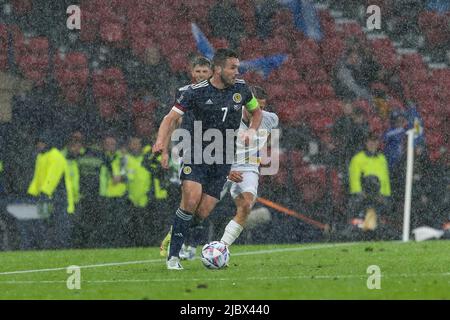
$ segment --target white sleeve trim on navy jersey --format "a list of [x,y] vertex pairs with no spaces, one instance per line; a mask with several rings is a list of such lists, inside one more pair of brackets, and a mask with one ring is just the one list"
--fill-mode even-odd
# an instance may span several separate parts
[[184,112],[175,106],[173,106],[172,109],[174,111],[181,115],[184,115]]

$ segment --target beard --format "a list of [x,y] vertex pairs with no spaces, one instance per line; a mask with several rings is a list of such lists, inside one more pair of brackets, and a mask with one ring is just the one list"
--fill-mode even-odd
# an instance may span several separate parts
[[226,87],[234,85],[235,81],[234,80],[230,80],[225,77],[224,76],[222,72],[220,75],[221,79],[221,80],[224,84]]

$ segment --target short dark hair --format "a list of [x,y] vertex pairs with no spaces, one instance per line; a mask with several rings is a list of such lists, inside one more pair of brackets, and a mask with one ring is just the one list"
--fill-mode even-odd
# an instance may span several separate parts
[[191,67],[193,68],[196,66],[206,66],[210,68],[211,68],[211,61],[205,57],[201,56],[196,56],[198,57],[194,57],[191,62]]
[[264,88],[263,88],[259,86],[252,86],[250,87],[251,91],[255,97],[255,98],[260,99],[267,99],[268,96]]
[[366,137],[366,142],[369,141],[378,141],[380,140],[380,136],[376,132],[372,131],[368,133]]
[[222,67],[224,66],[227,59],[230,58],[239,58],[237,53],[234,50],[226,48],[221,48],[217,50],[213,58],[212,65],[213,63],[213,68],[217,66],[221,66]]

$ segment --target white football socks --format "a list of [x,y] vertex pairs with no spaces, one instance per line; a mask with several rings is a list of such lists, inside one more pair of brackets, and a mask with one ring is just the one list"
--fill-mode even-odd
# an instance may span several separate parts
[[242,226],[233,220],[231,220],[226,227],[223,235],[221,241],[225,243],[226,245],[230,245],[238,238],[241,233],[243,229],[243,226]]

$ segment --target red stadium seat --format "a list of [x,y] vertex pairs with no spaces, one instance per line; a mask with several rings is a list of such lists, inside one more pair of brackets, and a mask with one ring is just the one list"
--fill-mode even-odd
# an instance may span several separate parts
[[447,68],[443,69],[434,69],[430,78],[435,87],[439,97],[442,102],[446,102],[450,101],[450,90],[447,88],[450,88],[450,68]]
[[295,82],[301,80],[299,73],[288,65],[283,65],[278,69],[276,70],[271,72],[268,78],[268,81],[273,82],[277,81],[281,83],[285,83],[286,84]]
[[336,99],[326,99],[322,101],[322,108],[324,111],[324,113],[330,116],[337,118],[338,116],[342,114],[343,106],[343,104],[340,100]]
[[220,48],[229,48],[229,43],[227,39],[221,38],[214,38],[210,39],[210,41],[211,44],[216,50]]
[[414,54],[406,54],[401,57],[400,67],[403,69],[410,70],[416,68],[426,68],[421,55],[417,53],[412,53]]
[[81,14],[82,26],[80,32],[80,40],[86,42],[94,42],[97,38],[97,36],[99,32],[99,19],[100,19],[94,11],[85,10],[81,10]]
[[16,53],[15,60],[25,77],[33,81],[37,85],[42,85],[46,80],[49,69],[49,43],[47,38],[39,37],[24,40],[23,38],[22,43],[16,43]]
[[413,85],[413,89],[412,94],[415,99],[420,101],[429,100],[433,100],[437,98],[438,98],[438,94],[439,92],[436,87],[432,84],[428,83],[424,83],[422,84],[418,84],[414,86]]
[[288,170],[290,169],[289,154],[286,152],[281,152],[279,155],[279,160],[280,166],[278,172],[273,177],[272,175],[272,180],[273,184],[277,187],[282,187],[286,185],[288,181],[288,174],[289,176]]
[[101,40],[113,46],[118,47],[124,47],[126,38],[125,33],[125,28],[124,24],[117,20],[115,21],[104,21],[100,22],[100,36]]
[[306,39],[296,40],[294,46],[296,50],[300,52],[305,51],[312,51],[317,54],[321,53],[320,52],[320,47],[318,43],[314,40],[309,38]]
[[78,84],[70,84],[62,86],[61,87],[62,94],[67,102],[74,104],[76,104],[82,101],[82,100],[85,96],[85,90],[81,88],[80,88]]
[[307,164],[303,159],[304,155],[303,155],[302,151],[298,150],[292,150],[289,152],[289,156],[291,163],[292,167],[296,167],[297,168],[306,166]]
[[449,15],[439,13],[431,11],[426,11],[419,14],[418,24],[422,31],[425,35],[426,42],[429,47],[433,48],[439,46],[445,46],[450,39],[449,30]]
[[304,121],[304,117],[305,113],[302,109],[299,101],[291,100],[286,100],[281,102],[277,106],[277,114],[281,123],[287,126],[294,127],[298,126]]
[[324,83],[328,83],[332,80],[331,79],[327,72],[319,66],[315,65],[312,65],[305,68],[305,72],[304,75],[305,81],[311,84]]
[[239,50],[243,59],[248,59],[257,57],[263,55],[263,41],[257,38],[249,37],[243,37],[245,38],[241,38]]
[[360,39],[365,39],[365,35],[359,23],[357,22],[349,22],[347,23],[338,24],[337,23],[336,28],[339,34],[342,34],[345,38],[356,37]]
[[133,39],[131,44],[131,48],[134,54],[138,57],[142,59],[144,55],[146,48],[158,46],[156,40],[152,38],[143,37],[141,38],[137,38]]
[[419,108],[421,112],[421,113],[428,114],[435,114],[437,115],[441,113],[442,107],[440,104],[439,100],[434,100],[426,99],[426,100],[419,103]]
[[328,69],[330,72],[331,67],[333,67],[339,58],[342,54],[344,49],[344,43],[342,39],[338,37],[334,37],[322,42],[321,44],[322,58],[325,65]]
[[160,45],[161,53],[168,58],[170,58],[171,55],[175,54],[181,50],[184,49],[179,47],[179,42],[177,39],[173,38],[168,38],[164,41],[159,43],[161,44]]
[[54,60],[55,78],[62,87],[68,87],[66,86],[76,85],[77,90],[83,90],[87,85],[88,80],[89,76],[89,71],[87,63],[87,58],[84,53],[76,52],[70,52],[62,56],[57,53]]
[[134,121],[134,126],[137,134],[141,137],[147,138],[151,138],[151,137],[157,130],[153,123],[153,119],[150,117],[136,117]]
[[300,168],[293,169],[293,177],[294,183],[302,196],[305,203],[310,204],[314,203],[320,200],[325,196],[326,192],[326,187],[327,183],[326,178],[326,171],[324,166],[315,166],[312,165]]
[[265,80],[263,75],[259,72],[247,72],[245,73],[240,77],[250,84],[260,85],[260,86],[264,84]]
[[301,103],[300,107],[302,112],[301,114],[302,118],[303,121],[309,123],[314,119],[323,115],[324,115],[324,108],[320,101],[318,100],[306,100]]
[[[299,83],[293,83],[288,86],[287,90],[287,94],[286,94],[288,98],[297,99],[309,98],[311,94],[309,90],[309,88],[307,84],[302,82],[297,82]],[[282,86],[283,88],[284,90],[284,86]]]
[[385,68],[390,69],[394,68],[398,64],[396,52],[391,40],[387,38],[382,39],[376,39],[372,40],[373,53],[378,63],[382,64]]
[[99,113],[102,119],[107,120],[118,120],[119,116],[118,110],[117,109],[115,105],[111,102],[107,100],[100,100],[98,103],[98,107]]
[[316,117],[311,120],[310,124],[312,129],[316,134],[320,136],[323,134],[328,133],[331,131],[334,121],[330,116],[319,116],[321,117]]
[[285,38],[279,37],[275,37],[273,38],[269,38],[264,41],[263,51],[265,55],[270,55],[282,53],[287,53],[291,51],[289,43]]
[[127,85],[124,79],[124,76],[121,69],[117,68],[108,68],[97,70],[93,75],[93,94],[98,106],[101,116],[106,119],[114,119],[118,117],[118,109],[119,105],[122,109],[126,109],[127,103],[126,101],[127,97]]
[[139,101],[134,101],[132,107],[132,112],[134,116],[137,116],[144,117],[148,118],[154,114],[159,105],[157,101],[153,100],[148,102],[147,103],[141,100],[137,100]]
[[188,60],[185,53],[183,52],[176,52],[169,56],[168,59],[169,64],[173,72],[185,72],[188,70],[189,66]]
[[309,66],[317,66],[321,64],[321,60],[319,55],[315,52],[307,49],[303,51],[297,51],[293,52],[294,58],[295,61],[299,68],[303,70],[304,69]]
[[15,15],[20,16],[25,15],[31,12],[33,7],[33,1],[31,0],[13,0],[11,1],[10,1]]
[[333,88],[331,85],[327,84],[314,84],[310,86],[310,90],[313,96],[316,98],[321,100],[326,99],[330,99],[335,97],[335,93]]
[[284,100],[285,99],[287,95],[287,91],[288,91],[284,85],[275,83],[271,83],[267,84],[266,89],[268,94],[269,100],[274,101]]
[[275,13],[275,14],[272,19],[272,23],[275,25],[279,25],[284,24],[289,25],[293,25],[294,18],[291,10],[284,8],[279,10]]

